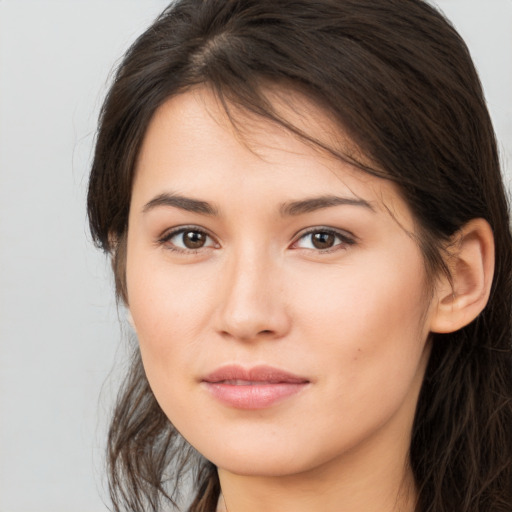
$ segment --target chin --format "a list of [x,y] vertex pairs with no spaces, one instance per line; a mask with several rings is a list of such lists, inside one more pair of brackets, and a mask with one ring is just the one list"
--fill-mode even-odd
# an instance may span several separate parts
[[216,464],[213,460],[218,469],[241,476],[254,477],[284,477],[304,472],[307,469],[300,467],[296,460],[291,460],[288,458],[277,461],[272,458],[261,455],[258,457],[243,459],[240,457],[234,457],[230,459],[223,457]]
[[233,443],[224,446],[221,452],[211,447],[202,447],[201,453],[220,469],[240,476],[263,477],[281,477],[295,475],[306,472],[321,466],[329,460],[330,456],[323,453],[305,451],[303,446],[283,446],[282,441],[277,441],[274,446],[270,443],[257,443],[243,446],[239,443]]

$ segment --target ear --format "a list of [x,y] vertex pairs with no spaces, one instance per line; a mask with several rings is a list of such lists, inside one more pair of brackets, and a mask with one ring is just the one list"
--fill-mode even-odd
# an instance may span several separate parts
[[447,252],[446,263],[451,275],[451,281],[446,275],[441,275],[437,280],[430,326],[432,332],[443,333],[453,332],[467,325],[479,315],[486,305],[489,297],[494,271],[494,239],[491,227],[484,219],[478,218],[470,221],[454,235]]

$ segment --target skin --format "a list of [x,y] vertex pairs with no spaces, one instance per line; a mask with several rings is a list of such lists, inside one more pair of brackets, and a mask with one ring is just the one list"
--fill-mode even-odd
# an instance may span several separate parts
[[[306,143],[266,120],[238,117],[244,133],[236,131],[211,93],[200,87],[168,100],[156,113],[148,129],[138,160],[129,218],[126,277],[129,304],[148,380],[160,405],[173,424],[196,449],[218,466],[223,493],[229,512],[276,511],[377,512],[414,510],[415,489],[407,461],[414,413],[429,354],[428,335],[437,313],[427,292],[423,258],[415,240],[410,235],[415,225],[409,209],[391,182],[370,176]],[[270,365],[306,378],[309,383],[298,393],[264,409],[244,410],[221,403],[204,387],[203,377],[226,363],[251,367],[258,364]],[[307,128],[311,135],[331,144],[335,136],[348,148],[352,143],[330,124],[324,111],[297,95],[287,103],[275,98],[275,104],[293,124]],[[308,211],[284,211],[292,202],[335,196],[344,201]],[[185,226],[193,233],[203,232],[204,246],[191,250],[184,245],[183,236],[172,231]],[[186,210],[191,204],[168,199],[178,196],[208,203],[211,213]],[[309,228],[333,245],[328,250],[315,247]],[[339,234],[325,238],[326,228]]]

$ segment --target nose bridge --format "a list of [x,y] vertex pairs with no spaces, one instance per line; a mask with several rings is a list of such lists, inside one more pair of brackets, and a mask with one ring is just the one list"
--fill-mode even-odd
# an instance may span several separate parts
[[282,337],[289,326],[289,322],[284,299],[278,260],[264,245],[248,243],[233,250],[225,262],[225,271],[222,285],[223,295],[220,306],[218,330],[234,338],[248,340],[263,336],[268,337]]

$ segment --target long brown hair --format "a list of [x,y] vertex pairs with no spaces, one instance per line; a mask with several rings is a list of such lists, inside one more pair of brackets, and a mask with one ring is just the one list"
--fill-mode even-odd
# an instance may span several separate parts
[[[433,348],[417,408],[410,452],[410,462],[418,490],[417,512],[509,512],[512,508],[512,247],[507,204],[501,177],[495,138],[479,80],[466,46],[448,20],[422,0],[178,0],[172,3],[126,53],[102,109],[89,187],[88,208],[91,230],[98,245],[112,255],[118,295],[127,302],[124,278],[127,223],[136,160],[147,126],[156,109],[168,98],[200,83],[211,87],[228,110],[231,106],[263,116],[309,138],[275,113],[264,92],[269,83],[298,89],[327,108],[331,116],[376,166],[358,164],[361,169],[396,182],[414,215],[426,267],[431,273],[443,271],[441,246],[471,218],[485,218],[494,230],[496,257],[495,275],[488,305],[476,320],[456,333],[432,335]],[[195,497],[190,512],[213,512],[220,490],[215,466],[201,457],[179,435],[159,407],[146,381],[139,353],[135,350],[132,368],[119,395],[110,430],[108,448],[110,487],[115,511],[157,510],[179,499],[179,492],[192,473]],[[355,159],[332,146],[329,150],[343,159]]]

